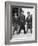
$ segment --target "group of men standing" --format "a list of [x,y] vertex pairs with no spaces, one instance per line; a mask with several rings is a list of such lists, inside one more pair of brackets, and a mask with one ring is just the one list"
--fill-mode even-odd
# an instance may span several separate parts
[[[32,33],[32,15],[30,15],[30,12],[27,12],[27,16],[28,15],[26,19],[25,20],[25,15],[21,14],[22,15],[18,16],[18,13],[15,12],[13,18],[12,23],[15,28],[14,27],[13,33],[13,35],[16,30],[18,35],[19,33],[20,35],[21,30],[23,29],[25,35],[28,31],[29,28],[31,33]],[[25,26],[27,23],[27,31],[25,30]],[[19,31],[17,30],[19,27]]]

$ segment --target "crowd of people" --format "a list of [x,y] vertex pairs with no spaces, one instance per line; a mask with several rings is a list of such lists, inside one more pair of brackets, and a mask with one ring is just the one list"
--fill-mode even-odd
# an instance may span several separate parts
[[[20,33],[23,29],[25,35],[28,31],[30,29],[31,34],[32,32],[32,16],[28,10],[27,15],[28,15],[26,19],[25,18],[25,14],[24,16],[22,11],[20,16],[19,17],[17,11],[16,13],[15,11],[12,19],[12,26],[14,26],[13,35],[16,30],[18,35],[19,33],[20,35]],[[27,31],[24,29],[26,29],[25,26],[26,24],[27,26]]]

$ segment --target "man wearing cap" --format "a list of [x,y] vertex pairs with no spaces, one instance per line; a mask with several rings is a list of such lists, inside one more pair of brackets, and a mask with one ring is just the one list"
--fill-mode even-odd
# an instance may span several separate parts
[[32,15],[30,15],[30,12],[27,12],[28,16],[26,20],[27,24],[27,33],[29,28],[31,33],[32,33]]

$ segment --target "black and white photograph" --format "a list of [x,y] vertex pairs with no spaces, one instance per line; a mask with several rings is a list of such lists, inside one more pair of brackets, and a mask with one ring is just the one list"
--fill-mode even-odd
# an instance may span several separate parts
[[[36,11],[37,7],[36,8],[37,5],[36,4],[26,3],[18,3],[10,2],[6,2],[5,5],[5,9],[6,15],[5,13],[6,17],[6,22],[5,20],[6,24],[6,26],[5,24],[6,28],[5,31],[6,29],[5,34],[5,43],[10,43],[8,44],[16,42],[14,43],[20,43],[25,42],[23,43],[36,42],[37,41],[36,37],[37,37],[36,33],[37,35],[37,29],[34,27],[36,27],[36,23],[37,21],[36,18],[37,14],[36,13],[37,9]],[[36,22],[35,22],[35,21],[36,21]]]

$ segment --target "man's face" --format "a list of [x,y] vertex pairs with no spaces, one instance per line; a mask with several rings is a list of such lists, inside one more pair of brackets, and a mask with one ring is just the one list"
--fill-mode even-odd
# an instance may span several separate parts
[[15,18],[17,18],[17,13],[15,13]]
[[21,14],[24,14],[22,11]]
[[30,14],[31,13],[27,14],[30,15]]

